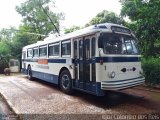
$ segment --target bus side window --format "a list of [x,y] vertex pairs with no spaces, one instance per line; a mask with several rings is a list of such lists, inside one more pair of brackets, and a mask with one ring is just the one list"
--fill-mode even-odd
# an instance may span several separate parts
[[33,55],[33,50],[32,49],[28,49],[27,52],[27,57],[32,57]]
[[49,55],[50,56],[59,56],[59,43],[55,43],[57,44],[53,44],[49,45],[49,53],[48,51]]
[[63,43],[62,41],[62,55],[71,55],[71,42],[69,41],[66,42],[65,40]]
[[49,56],[53,56],[53,46],[49,46],[48,50],[49,48],[48,52]]
[[53,56],[59,56],[59,44],[57,44],[53,46]]
[[38,48],[34,48],[33,51],[33,57],[38,57],[39,56],[38,53]]
[[79,59],[81,59],[82,61],[83,57],[83,40],[79,40]]
[[41,46],[39,50],[40,54],[39,53],[40,57],[46,57],[47,55],[47,46],[42,46],[42,48]]
[[85,50],[86,48],[86,59],[90,59],[90,39],[86,39],[85,42],[86,46]]

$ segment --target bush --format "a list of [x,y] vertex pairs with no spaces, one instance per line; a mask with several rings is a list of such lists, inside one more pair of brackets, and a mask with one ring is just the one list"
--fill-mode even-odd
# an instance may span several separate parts
[[143,57],[142,62],[142,67],[144,72],[146,83],[146,84],[151,85],[153,85],[160,84],[160,58],[152,58],[144,59]]
[[0,61],[0,74],[3,74],[4,73],[4,69],[10,66],[8,66],[8,61],[4,60],[6,59],[1,58]]

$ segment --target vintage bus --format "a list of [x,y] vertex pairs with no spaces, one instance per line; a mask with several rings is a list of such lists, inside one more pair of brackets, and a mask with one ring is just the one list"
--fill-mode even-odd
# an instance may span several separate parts
[[52,83],[59,85],[63,92],[70,94],[74,89],[82,91],[93,94],[99,96],[104,96],[107,90],[120,90],[140,85],[144,83],[145,79],[143,76],[143,71],[141,67],[141,57],[138,50],[137,45],[137,40],[132,31],[125,27],[120,25],[108,23],[94,25],[62,36],[56,37],[50,36],[46,38],[42,41],[38,41],[37,43],[29,45],[24,47],[22,51],[22,71],[27,74],[29,79],[36,78]]

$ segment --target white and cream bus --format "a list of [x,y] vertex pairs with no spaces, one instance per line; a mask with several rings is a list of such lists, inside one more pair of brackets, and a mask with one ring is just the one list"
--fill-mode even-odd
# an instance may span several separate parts
[[28,78],[32,80],[32,77],[38,78],[45,81],[59,85],[64,93],[71,93],[73,89],[79,90],[100,96],[105,95],[105,90],[120,90],[132,87],[143,84],[145,80],[142,74],[141,63],[140,61],[141,57],[137,48],[136,39],[133,33],[127,28],[123,26],[109,23],[105,23],[91,26],[59,37],[54,37],[50,36],[46,38],[42,41],[38,41],[37,43],[29,45],[24,47],[22,51],[22,71],[28,74]]

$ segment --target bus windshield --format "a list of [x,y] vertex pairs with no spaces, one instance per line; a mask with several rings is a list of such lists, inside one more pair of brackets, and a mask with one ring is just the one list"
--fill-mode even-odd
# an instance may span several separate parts
[[129,55],[134,54],[139,54],[139,53],[136,42],[135,43],[136,39],[132,36],[117,34],[110,34],[106,33],[104,34],[103,35],[103,50],[105,54],[131,54]]

